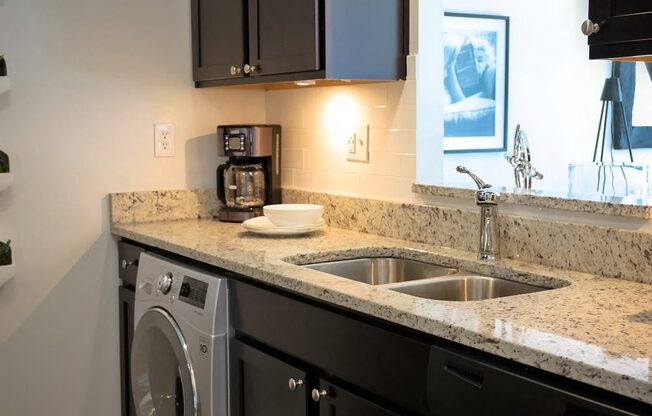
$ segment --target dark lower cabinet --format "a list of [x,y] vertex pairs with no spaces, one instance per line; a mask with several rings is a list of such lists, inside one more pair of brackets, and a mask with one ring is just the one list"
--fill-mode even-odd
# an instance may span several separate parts
[[131,392],[130,375],[130,354],[134,331],[134,313],[135,291],[131,287],[119,286],[119,306],[120,340],[120,355],[121,377],[121,408],[122,416],[136,416],[134,405]]
[[130,355],[132,342],[134,334],[134,322],[135,288],[137,275],[139,256],[145,250],[144,246],[124,241],[120,241],[118,245],[119,277],[122,285],[118,287],[119,315],[120,371],[121,403],[121,416],[136,416],[136,413],[132,397],[130,377]]
[[319,387],[316,391],[311,392],[311,397],[314,393],[315,398],[319,397],[319,416],[398,416],[398,414],[386,409],[371,401],[363,398],[324,380],[320,380]]
[[232,416],[398,416],[398,414],[384,408],[380,405],[327,381],[318,378],[316,369],[311,374],[267,353],[234,339],[231,345],[232,373],[231,377],[232,387]]
[[244,416],[307,416],[306,373],[280,360],[238,341],[234,340],[231,345],[232,375],[232,414]]
[[[376,319],[236,277],[232,282],[230,294],[231,316],[235,334],[234,345],[236,368],[232,373],[232,391],[240,391],[237,401],[242,409],[233,416],[307,415],[312,416],[480,416],[484,415],[511,416],[619,416],[652,415],[652,406],[619,395],[431,336],[404,330]],[[293,390],[289,388],[290,379],[304,382]]]
[[456,353],[433,345],[429,365],[428,392],[431,411],[431,415],[462,416],[486,415],[571,416],[624,416],[643,415],[643,406],[637,409],[625,410],[567,391],[561,386],[553,386],[495,366],[471,357]]

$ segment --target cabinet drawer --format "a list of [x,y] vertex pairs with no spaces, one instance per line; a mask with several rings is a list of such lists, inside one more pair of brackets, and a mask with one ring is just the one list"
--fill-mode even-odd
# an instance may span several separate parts
[[144,248],[133,244],[122,241],[118,242],[119,260],[119,278],[123,280],[123,284],[127,286],[134,286],[135,288],[140,253],[145,252]]
[[630,416],[649,413],[639,413],[639,410],[625,411],[572,393],[505,370],[464,355],[458,354],[433,346],[430,357],[428,387],[431,415],[461,416],[482,414],[544,416],[554,415],[563,416]]
[[296,297],[236,280],[232,286],[231,298],[232,312],[231,318],[238,337],[249,337],[263,344],[317,368],[325,378],[341,380],[369,393],[371,397],[381,397],[412,414],[427,414],[426,383],[429,345],[383,328],[373,323],[363,322],[361,317],[354,318],[334,308],[318,304],[311,300],[300,300]]

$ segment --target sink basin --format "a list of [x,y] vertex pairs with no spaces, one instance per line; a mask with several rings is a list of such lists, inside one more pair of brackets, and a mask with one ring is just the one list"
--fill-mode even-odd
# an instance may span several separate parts
[[550,288],[541,287],[504,279],[481,275],[471,272],[403,258],[381,257],[377,258],[363,258],[308,264],[302,266],[311,269],[338,276],[421,298],[446,301],[475,301],[544,291]]
[[406,284],[387,287],[388,289],[418,297],[436,300],[455,301],[475,301],[538,292],[550,289],[512,281],[485,276],[473,275],[468,275],[464,276],[453,276],[444,278],[423,280]]
[[304,265],[304,267],[361,282],[373,285],[379,285],[416,280],[434,277],[448,276],[458,272],[458,270],[412,260],[400,258],[365,258],[327,262]]

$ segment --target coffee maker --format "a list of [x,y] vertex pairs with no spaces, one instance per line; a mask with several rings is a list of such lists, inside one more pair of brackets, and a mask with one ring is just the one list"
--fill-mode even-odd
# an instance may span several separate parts
[[262,206],[281,203],[281,125],[225,125],[217,128],[218,141],[218,155],[229,157],[227,163],[217,167],[217,194],[219,199],[225,206],[220,210],[217,217],[220,221],[233,222],[241,222],[254,217],[262,215]]

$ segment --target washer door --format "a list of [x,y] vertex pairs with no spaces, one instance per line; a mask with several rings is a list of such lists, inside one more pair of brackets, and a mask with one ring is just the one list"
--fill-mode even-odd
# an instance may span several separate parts
[[187,345],[179,327],[170,314],[161,308],[152,308],[143,315],[135,331],[132,345],[131,358],[131,382],[135,408],[138,416],[199,416],[199,401],[194,372],[190,359]]

